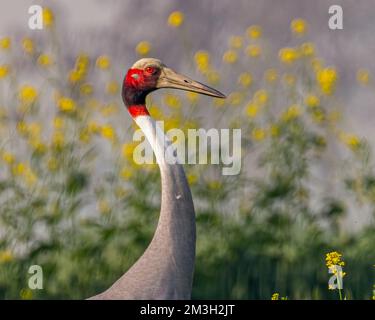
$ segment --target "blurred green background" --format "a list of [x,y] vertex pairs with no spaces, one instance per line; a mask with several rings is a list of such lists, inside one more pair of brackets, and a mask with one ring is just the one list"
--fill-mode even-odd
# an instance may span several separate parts
[[[175,69],[211,85],[228,94],[226,101],[166,90],[155,93],[147,100],[152,117],[166,122],[166,128],[242,128],[242,170],[239,176],[222,176],[219,165],[185,165],[197,213],[197,254],[193,299],[270,299],[275,292],[289,299],[338,299],[338,292],[328,289],[329,274],[325,259],[328,252],[339,251],[343,256],[345,276],[343,293],[349,299],[371,299],[373,295],[375,252],[374,214],[375,204],[375,180],[372,155],[373,139],[370,129],[374,113],[371,103],[374,91],[373,72],[358,49],[357,38],[347,36],[354,33],[366,37],[372,31],[357,25],[362,15],[370,15],[361,1],[356,12],[349,1],[343,1],[344,12],[352,12],[349,28],[336,35],[327,28],[328,6],[320,0],[312,12],[308,1],[283,2],[288,12],[278,10],[269,0],[260,3],[235,1],[229,5],[222,1],[192,2],[109,1],[104,4],[95,0],[58,5],[51,1],[43,1],[45,29],[36,33],[27,29],[27,3],[21,1],[9,8],[15,22],[2,22],[0,37],[0,296],[4,299],[83,299],[106,289],[126,271],[146,249],[155,229],[160,209],[160,177],[156,165],[139,166],[134,163],[132,135],[135,127],[122,104],[120,93],[122,79],[127,69],[140,57],[156,57]],[[29,267],[35,264],[42,266],[44,275],[44,290],[28,289]],[[363,40],[365,49],[374,45]],[[89,13],[101,19],[87,19]]]

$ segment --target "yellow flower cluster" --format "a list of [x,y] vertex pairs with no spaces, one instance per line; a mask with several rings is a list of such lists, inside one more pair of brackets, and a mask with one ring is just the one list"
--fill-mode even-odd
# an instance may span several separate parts
[[238,79],[238,83],[243,87],[246,88],[250,87],[253,81],[253,78],[251,74],[247,72],[243,73],[241,73]]
[[178,11],[175,11],[171,13],[168,18],[168,25],[169,25],[176,28],[180,27],[183,24],[184,20],[184,15],[182,12]]
[[0,264],[5,263],[6,263],[10,262],[14,260],[14,257],[11,251],[9,250],[1,250],[0,253]]
[[18,162],[20,163],[13,164],[11,170],[11,171],[14,176],[23,178],[27,185],[31,186],[35,184],[37,180],[37,177],[33,171],[28,164],[22,162]]
[[291,64],[295,62],[299,57],[299,53],[297,49],[291,47],[288,47],[280,49],[279,53],[279,57],[280,61],[286,64]]
[[0,79],[4,78],[8,76],[9,72],[10,69],[8,65],[4,64],[2,65],[0,65]]
[[334,251],[326,254],[326,259],[325,257],[326,265],[328,268],[335,265],[342,266],[346,265],[345,264],[345,263],[342,259],[342,254],[336,251]]
[[49,28],[53,26],[54,22],[54,15],[53,11],[49,8],[44,6],[42,15],[43,17],[43,26],[45,26]]
[[368,85],[370,81],[370,75],[368,70],[364,69],[359,69],[357,73],[357,79],[358,83],[362,84],[363,85]]
[[38,57],[37,62],[38,64],[43,67],[48,67],[53,64],[53,61],[51,57],[47,54],[42,54]]
[[257,141],[261,141],[265,139],[266,137],[266,130],[262,128],[254,128],[252,131],[251,135],[253,140]]
[[109,69],[111,65],[111,61],[109,56],[105,55],[101,55],[103,56],[99,56],[96,61],[96,67],[103,70]]
[[28,105],[33,103],[37,100],[38,96],[38,92],[33,86],[29,85],[23,85],[20,89],[18,95],[18,97],[21,103]]
[[317,96],[310,94],[308,95],[307,95],[305,99],[305,103],[308,107],[313,108],[318,107],[320,104],[320,100]]
[[349,148],[354,151],[357,150],[361,143],[361,142],[360,138],[356,135],[353,134],[341,133],[340,136],[339,135],[341,141]]
[[242,48],[243,44],[243,38],[240,36],[232,36],[231,38],[230,36],[229,42],[229,46],[234,49],[238,49]]
[[261,27],[257,25],[254,25],[247,28],[246,32],[249,38],[253,39],[257,39],[261,37],[262,35],[262,31]]
[[0,39],[0,49],[7,50],[9,50],[11,47],[11,39],[9,37],[5,37]]
[[237,55],[236,51],[232,50],[229,50],[225,52],[223,56],[223,60],[225,63],[232,64],[236,63],[238,59],[238,55]]
[[58,108],[59,106],[60,111],[64,112],[69,113],[76,111],[76,104],[74,100],[68,97],[60,97],[57,102]]
[[252,44],[247,46],[245,51],[248,56],[252,58],[257,58],[261,55],[262,51],[261,47],[258,45],[254,45]]
[[82,54],[77,57],[74,69],[69,72],[69,74],[68,78],[70,83],[75,84],[79,82],[82,82],[86,77],[88,71],[89,63],[89,58],[86,54]]
[[273,68],[266,70],[264,75],[265,79],[268,83],[273,83],[277,81],[278,77],[278,73],[276,69],[271,69]]
[[142,41],[138,43],[135,49],[136,53],[141,56],[147,56],[151,50],[151,44],[147,41]]
[[281,117],[282,120],[286,122],[291,121],[297,118],[302,114],[302,110],[300,106],[295,104],[293,104],[285,111],[283,113]]
[[321,90],[324,94],[329,95],[333,94],[335,89],[336,83],[338,78],[336,69],[334,68],[329,67],[318,71],[316,75],[316,78],[319,86]]
[[290,26],[291,30],[295,35],[300,36],[306,33],[307,29],[307,24],[305,20],[301,19],[297,18],[299,19],[293,19]]
[[208,52],[206,51],[197,51],[194,57],[196,66],[201,73],[205,73],[209,70],[210,66],[210,56]]
[[106,93],[112,95],[113,95],[117,94],[119,90],[119,86],[117,82],[115,81],[111,81],[107,83],[106,88]]
[[30,55],[32,55],[34,52],[34,44],[32,40],[33,39],[28,38],[24,38],[22,41],[22,45],[24,52]]

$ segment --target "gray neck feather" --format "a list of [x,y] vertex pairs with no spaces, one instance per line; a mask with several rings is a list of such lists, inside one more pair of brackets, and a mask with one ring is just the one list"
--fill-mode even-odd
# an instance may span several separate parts
[[134,265],[117,281],[106,291],[90,299],[190,299],[194,272],[196,234],[195,225],[195,211],[189,186],[183,169],[180,164],[168,164],[165,160],[164,154],[165,148],[169,143],[162,131],[149,116],[140,116],[135,119],[145,134],[153,149],[160,167],[161,179],[161,208],[159,220],[153,239],[144,253]]

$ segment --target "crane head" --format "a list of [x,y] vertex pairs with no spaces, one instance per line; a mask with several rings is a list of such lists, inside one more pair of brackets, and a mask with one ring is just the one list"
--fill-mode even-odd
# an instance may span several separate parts
[[123,87],[123,96],[124,102],[128,105],[137,104],[136,99],[144,100],[145,96],[149,93],[160,88],[171,88],[194,92],[218,98],[225,98],[225,95],[218,91],[208,86],[187,77],[176,72],[162,63],[160,60],[152,58],[144,58],[137,61],[128,71],[125,77]]

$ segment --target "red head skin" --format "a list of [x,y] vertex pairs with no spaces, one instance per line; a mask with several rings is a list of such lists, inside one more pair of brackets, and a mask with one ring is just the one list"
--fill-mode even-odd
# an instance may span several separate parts
[[145,104],[145,99],[147,94],[157,89],[156,85],[160,75],[161,70],[157,67],[148,66],[144,69],[129,69],[124,79],[123,83],[122,94],[123,100],[129,112],[133,118],[142,115],[149,115],[148,111]]

